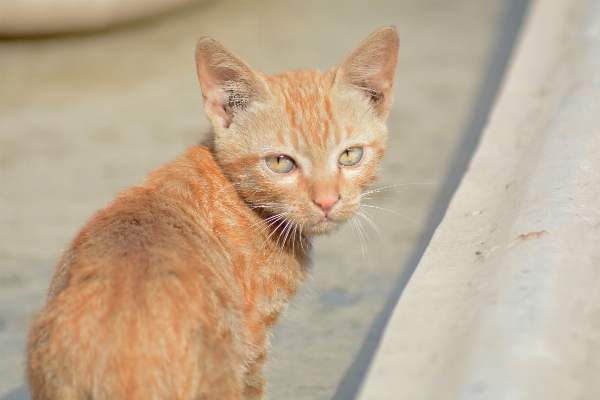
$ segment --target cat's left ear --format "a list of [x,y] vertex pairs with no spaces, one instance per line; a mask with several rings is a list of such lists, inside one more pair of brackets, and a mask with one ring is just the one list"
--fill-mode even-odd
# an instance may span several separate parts
[[337,70],[335,80],[335,85],[349,85],[353,88],[362,91],[372,104],[377,114],[382,118],[386,119],[393,102],[393,94],[392,89],[399,51],[399,37],[395,26],[388,26],[379,29],[366,38],[344,61]]
[[264,80],[247,64],[225,46],[216,40],[208,37],[203,37],[198,42],[196,50],[196,57],[197,71],[202,91],[207,115],[213,124],[220,128],[228,128],[233,121],[236,113],[241,111],[254,101],[266,100],[270,92]]

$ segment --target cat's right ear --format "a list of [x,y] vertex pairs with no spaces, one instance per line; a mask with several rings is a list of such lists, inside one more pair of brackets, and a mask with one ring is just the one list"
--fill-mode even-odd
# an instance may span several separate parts
[[263,79],[248,65],[225,46],[216,40],[208,37],[204,37],[198,40],[196,51],[196,57],[197,71],[201,87],[207,114],[212,123],[227,129],[233,121],[236,113],[245,108],[254,101],[261,101],[267,98],[269,91]]

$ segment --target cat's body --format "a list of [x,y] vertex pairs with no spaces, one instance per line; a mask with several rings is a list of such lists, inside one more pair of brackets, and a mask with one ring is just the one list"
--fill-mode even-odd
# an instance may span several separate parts
[[[37,319],[36,325],[53,329],[33,330],[31,341],[38,346],[29,359],[33,365],[39,365],[45,378],[57,373],[57,386],[52,397],[58,399],[80,398],[76,393],[86,386],[93,398],[114,399],[148,398],[177,399],[212,397],[218,400],[240,397],[245,366],[260,363],[265,359],[267,330],[305,276],[307,243],[294,245],[296,254],[278,249],[275,242],[267,239],[270,232],[262,228],[261,219],[241,201],[218,167],[207,147],[196,146],[191,148],[174,162],[152,172],[143,186],[133,188],[120,195],[112,204],[98,213],[79,234],[61,262],[51,288],[51,307]],[[33,387],[43,388],[54,381],[37,382],[34,374]],[[64,365],[73,376],[60,376]],[[52,342],[44,343],[48,334],[53,336]]]
[[264,397],[263,365],[267,358],[267,333],[308,273],[311,235],[330,232],[353,215],[360,203],[360,193],[374,180],[387,138],[384,122],[392,102],[391,89],[399,45],[395,28],[383,28],[369,37],[338,68],[327,72],[295,71],[273,76],[257,74],[216,40],[200,39],[196,55],[206,111],[215,132],[203,145],[193,146],[173,162],[154,170],[142,184],[124,192],[86,224],[62,256],[52,282],[47,304],[34,321],[29,340],[28,376],[33,399],[258,399]]

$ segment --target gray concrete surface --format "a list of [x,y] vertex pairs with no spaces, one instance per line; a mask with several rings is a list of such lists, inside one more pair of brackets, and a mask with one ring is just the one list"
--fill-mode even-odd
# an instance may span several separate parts
[[272,399],[324,399],[350,396],[338,387],[362,345],[373,321],[383,308],[418,238],[470,115],[494,39],[496,24],[503,11],[503,1],[445,0],[409,0],[404,1],[350,2],[287,1],[283,2],[207,2],[147,21],[95,34],[0,42],[0,399],[27,399],[23,378],[24,348],[29,323],[44,301],[45,292],[58,255],[88,217],[121,190],[140,181],[148,170],[172,159],[188,145],[198,140],[208,125],[203,113],[194,62],[195,42],[200,35],[211,35],[223,41],[255,68],[269,73],[291,68],[328,68],[340,62],[367,34],[384,24],[396,24],[401,34],[401,52],[395,89],[396,101],[389,122],[391,136],[380,186],[399,185],[369,201],[371,205],[392,210],[371,209],[383,238],[367,225],[369,239],[362,251],[360,238],[350,226],[333,236],[317,240],[313,275],[273,335],[268,389]]
[[600,268],[600,0],[551,1],[538,0],[533,2],[514,60],[480,144],[443,220],[397,305],[363,387],[360,399],[437,399],[592,400],[600,398],[600,294],[598,290]]

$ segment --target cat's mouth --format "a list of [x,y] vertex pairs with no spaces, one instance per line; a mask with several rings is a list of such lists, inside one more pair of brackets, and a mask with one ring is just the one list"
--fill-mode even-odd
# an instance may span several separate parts
[[330,211],[324,212],[320,209],[318,213],[314,213],[310,223],[304,225],[308,233],[315,234],[325,234],[330,233],[336,230],[353,216],[355,210],[354,203],[347,203]]
[[329,233],[337,229],[342,221],[333,218],[329,215],[325,215],[317,221],[308,229],[311,234],[324,234]]

